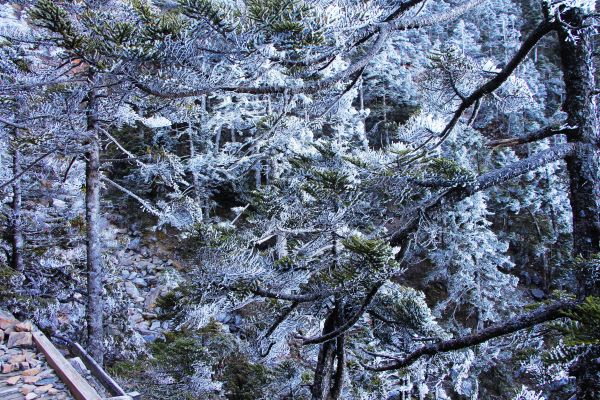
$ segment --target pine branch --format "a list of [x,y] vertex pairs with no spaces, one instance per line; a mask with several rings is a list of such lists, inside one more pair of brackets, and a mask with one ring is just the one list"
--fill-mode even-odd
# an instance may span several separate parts
[[201,96],[218,92],[226,92],[252,94],[258,95],[265,94],[313,94],[331,87],[337,83],[349,78],[367,66],[370,62],[383,48],[391,32],[405,30],[416,29],[453,20],[459,17],[486,0],[472,0],[448,13],[424,18],[417,18],[407,21],[400,21],[394,20],[373,25],[369,30],[365,31],[363,38],[377,34],[377,38],[365,55],[344,70],[328,78],[302,86],[293,87],[281,86],[224,86],[210,87],[172,92],[153,88],[146,84],[134,79],[134,85],[144,92],[157,97],[171,99]]
[[[410,209],[405,213],[406,217],[406,221],[403,226],[391,235],[390,241],[393,246],[401,245],[416,228],[420,219],[420,215],[424,212],[431,212],[445,205],[454,204],[480,191],[484,190],[515,178],[555,161],[563,159],[573,154],[576,148],[576,144],[562,144],[537,153],[529,157],[482,175],[471,184],[463,187],[454,187],[433,195],[418,205]],[[431,186],[435,182],[427,182]]]
[[532,312],[523,314],[513,318],[503,323],[495,324],[484,329],[477,333],[453,339],[443,341],[426,345],[410,353],[400,360],[387,364],[379,366],[363,366],[367,369],[373,371],[387,371],[400,369],[409,366],[424,356],[433,356],[437,354],[464,349],[473,346],[477,345],[498,337],[514,333],[521,330],[535,326],[542,323],[565,317],[565,312],[573,310],[577,307],[579,303],[572,301],[561,301],[541,308]]
[[304,303],[311,302],[325,298],[330,296],[335,293],[329,291],[325,291],[317,293],[305,294],[300,294],[298,295],[294,294],[278,293],[256,287],[250,290],[253,294],[269,298],[280,300],[290,301],[300,303]]
[[492,93],[496,90],[507,80],[540,40],[555,29],[555,23],[544,20],[525,40],[517,52],[504,68],[491,79],[477,89],[463,100],[451,119],[442,132],[441,139],[438,143],[438,145],[445,140],[454,128],[465,111],[485,96]]
[[28,130],[29,129],[27,126],[19,124],[15,122],[0,117],[0,123],[7,125],[16,129]]

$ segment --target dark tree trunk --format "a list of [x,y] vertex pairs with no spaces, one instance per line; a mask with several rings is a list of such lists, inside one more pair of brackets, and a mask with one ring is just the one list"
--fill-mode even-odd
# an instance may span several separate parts
[[[315,375],[313,384],[311,388],[313,400],[338,400],[341,395],[343,387],[343,381],[345,370],[345,335],[342,334],[336,338],[322,343],[320,347]],[[343,301],[337,300],[335,307],[326,319],[322,333],[324,335],[334,331],[344,323],[344,308]]]
[[[581,9],[573,8],[561,14],[563,22],[559,30],[560,48],[566,93],[566,97],[563,107],[568,116],[568,124],[576,128],[568,137],[568,141],[577,144],[574,154],[566,159],[570,180],[570,194],[573,213],[573,234],[575,255],[580,255],[586,258],[599,251],[600,233],[600,184],[598,136],[593,95],[595,90],[594,69],[592,62],[592,40],[590,28],[584,28],[585,18]],[[569,30],[578,37],[576,41],[569,37]]]
[[[560,43],[560,49],[566,93],[566,98],[563,107],[568,116],[568,123],[577,129],[568,135],[568,141],[576,144],[575,153],[566,159],[570,180],[570,198],[573,216],[573,246],[575,255],[588,258],[599,251],[600,233],[600,162],[595,104],[593,100],[593,92],[595,91],[594,70],[592,55],[592,28],[584,26],[591,21],[586,21],[584,12],[578,8],[571,8],[561,13],[561,22],[558,30]],[[576,379],[577,400],[590,400],[600,398],[600,365],[598,361],[598,348],[593,348],[581,355],[571,370]],[[580,278],[580,295],[598,295],[600,289],[587,271],[582,271]],[[571,35],[576,36],[575,41]]]
[[[88,350],[91,356],[101,365],[103,364],[104,347],[103,342],[103,273],[101,256],[100,225],[100,148],[97,126],[97,102],[96,93],[93,88],[89,94],[87,109],[87,132],[89,139],[86,155],[86,190],[85,203],[86,213],[87,267],[87,290],[88,294],[87,309]],[[92,76],[90,83],[94,84]]]
[[[13,197],[12,200],[11,233],[12,248],[11,263],[13,269],[17,271],[24,271],[23,252],[24,241],[22,231],[22,219],[21,215],[22,201],[22,196],[21,183],[20,179],[16,179],[12,186]],[[21,172],[21,155],[19,147],[18,130],[15,130],[15,136],[13,158],[13,176],[18,176]]]
[[[314,380],[311,389],[313,400],[327,400],[330,392],[333,366],[335,355],[335,342],[331,340],[320,345],[318,358],[314,376]],[[337,319],[337,306],[329,315],[326,319],[322,333],[325,334],[335,330],[335,323]]]
[[342,393],[343,385],[343,381],[345,369],[345,335],[343,334],[336,339],[336,360],[337,364],[333,382],[330,396],[330,400],[335,400],[339,399]]

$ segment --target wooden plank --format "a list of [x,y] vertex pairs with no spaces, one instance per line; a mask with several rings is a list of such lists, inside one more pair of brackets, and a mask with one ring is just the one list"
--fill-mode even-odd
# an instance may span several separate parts
[[47,361],[70,391],[73,397],[77,400],[102,400],[100,396],[92,386],[80,375],[51,342],[47,339],[45,335],[39,331],[32,332],[34,341],[38,348],[45,356]]
[[80,358],[93,375],[108,391],[112,396],[127,396],[127,394],[113,378],[105,372],[103,368],[87,353],[79,343],[73,342],[70,346],[71,352]]

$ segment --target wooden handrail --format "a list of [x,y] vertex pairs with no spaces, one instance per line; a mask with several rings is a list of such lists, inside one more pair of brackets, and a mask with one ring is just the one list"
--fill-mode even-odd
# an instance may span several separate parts
[[73,396],[76,400],[103,400],[97,392],[73,367],[43,333],[35,329],[32,333],[33,339],[37,347],[45,356],[47,361],[70,391]]
[[112,395],[117,397],[111,398],[112,399],[128,398],[134,400],[140,400],[141,396],[138,392],[126,393],[116,381],[109,375],[104,370],[87,352],[78,342],[70,342],[69,347],[72,353],[80,358],[93,375],[108,391]]

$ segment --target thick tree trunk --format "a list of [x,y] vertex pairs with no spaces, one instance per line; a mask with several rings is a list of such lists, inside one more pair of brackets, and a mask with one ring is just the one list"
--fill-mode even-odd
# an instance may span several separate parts
[[91,89],[89,95],[87,113],[87,132],[89,139],[86,155],[86,187],[85,206],[86,210],[87,272],[88,276],[87,285],[88,298],[87,306],[88,352],[101,366],[103,362],[104,349],[103,328],[103,272],[101,256],[100,227],[100,146],[97,128],[97,102],[95,90]]
[[[11,260],[12,268],[17,271],[24,271],[23,252],[24,242],[22,230],[22,219],[21,215],[22,201],[21,180],[18,179],[13,182],[12,189],[13,194],[12,203],[11,230],[12,251]],[[13,176],[18,176],[21,172],[21,155],[18,140],[18,131],[15,131],[15,146],[13,154]]]
[[[593,92],[595,91],[594,70],[592,63],[592,40],[590,28],[584,28],[584,14],[581,9],[573,8],[562,14],[563,23],[559,28],[560,47],[566,93],[566,97],[563,107],[568,116],[568,124],[576,128],[568,137],[568,141],[577,144],[574,154],[567,158],[567,166],[570,178],[570,192],[573,215],[573,234],[575,255],[580,255],[586,258],[599,251],[600,233],[600,182],[598,136]],[[576,36],[577,40],[570,37],[569,30]]]
[[[587,258],[600,251],[599,245],[600,239],[600,157],[595,103],[593,93],[595,91],[594,70],[592,55],[592,28],[586,27],[588,22],[582,9],[572,8],[561,13],[561,21],[558,31],[560,42],[560,49],[566,93],[566,98],[563,107],[568,116],[568,124],[577,129],[568,135],[568,141],[576,144],[575,153],[566,159],[570,180],[570,198],[573,217],[573,246],[575,255]],[[593,348],[578,358],[570,373],[576,378],[577,400],[590,400],[600,398],[600,365],[597,360],[599,350]],[[600,289],[588,271],[583,271],[579,279],[581,283],[580,295],[598,295]]]

